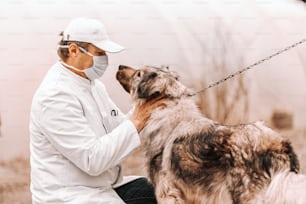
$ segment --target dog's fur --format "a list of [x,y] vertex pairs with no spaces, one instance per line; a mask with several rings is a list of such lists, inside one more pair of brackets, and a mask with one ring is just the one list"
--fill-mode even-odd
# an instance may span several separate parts
[[281,183],[288,177],[294,177],[299,170],[299,163],[297,157],[292,148],[290,142],[260,122],[244,125],[230,126],[222,125],[203,116],[190,95],[191,91],[180,82],[176,73],[164,68],[146,67],[139,70],[121,65],[117,74],[117,79],[126,91],[130,93],[136,104],[144,103],[153,99],[160,98],[164,101],[166,108],[156,110],[152,114],[141,134],[144,139],[147,172],[149,178],[153,185],[159,203],[193,204],[228,203],[242,204],[265,203],[275,203],[273,199],[277,197],[282,200],[278,203],[288,203],[279,194],[281,190],[277,186],[282,186],[282,192],[287,187]]

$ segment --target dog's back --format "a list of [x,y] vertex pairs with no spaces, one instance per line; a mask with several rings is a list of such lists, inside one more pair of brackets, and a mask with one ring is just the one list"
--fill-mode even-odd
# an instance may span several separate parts
[[297,172],[299,168],[298,160],[289,142],[279,135],[259,122],[247,125],[233,126],[223,126],[205,118],[201,113],[197,113],[198,109],[190,103],[189,99],[181,99],[176,102],[171,101],[167,106],[167,109],[158,111],[158,114],[154,114],[143,133],[146,141],[147,149],[146,157],[149,159],[147,164],[153,184],[157,187],[157,193],[161,197],[172,197],[179,198],[186,203],[220,203],[225,200],[229,203],[253,203],[269,184],[273,175],[280,171],[287,170]]

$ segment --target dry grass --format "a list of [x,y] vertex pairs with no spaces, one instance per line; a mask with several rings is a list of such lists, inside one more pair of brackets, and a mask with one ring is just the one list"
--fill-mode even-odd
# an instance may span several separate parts
[[29,160],[24,158],[18,158],[8,161],[0,162],[0,203],[7,204],[26,204],[31,203],[30,192],[29,188],[30,180],[30,173]]
[[[246,82],[245,75],[236,75],[234,78],[224,82],[199,94],[199,98],[198,105],[203,113],[209,118],[224,124],[231,124],[244,123],[248,121],[249,107],[249,93],[248,86]],[[226,32],[226,28],[216,25],[214,32],[213,44],[216,49],[205,49],[210,46],[204,42],[198,41],[205,52],[206,59],[205,64],[208,66],[203,69],[204,70],[199,81],[196,80],[191,86],[196,90],[200,90],[207,87],[213,83],[224,78],[245,67],[244,59],[245,54],[238,50],[235,50],[235,43],[232,37],[230,30]]]
[[[28,159],[21,158],[17,158],[10,161],[4,162],[0,162],[0,204],[31,204],[31,197],[29,189],[30,177],[30,170],[29,163]],[[306,173],[306,161],[302,158],[306,158],[306,129],[304,130],[297,130],[283,131],[282,134],[286,136],[291,140],[300,160],[301,164],[301,173]],[[124,171],[126,175],[145,175],[144,165],[143,150],[140,148],[134,152],[124,161],[123,166]]]
[[[248,121],[249,105],[248,99],[249,93],[248,95],[247,87],[244,81],[245,81],[243,76],[238,76],[235,81],[231,81],[230,85],[226,83],[217,87],[210,89],[205,92],[200,94],[199,97],[198,105],[203,113],[209,118],[219,122],[223,124],[231,124],[244,123]],[[201,83],[203,87],[207,87],[207,84],[204,78]]]

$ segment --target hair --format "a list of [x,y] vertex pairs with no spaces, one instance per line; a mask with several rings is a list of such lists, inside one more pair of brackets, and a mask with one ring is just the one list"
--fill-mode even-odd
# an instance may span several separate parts
[[[73,41],[69,41],[63,40],[63,33],[62,31],[59,35],[62,37],[58,44],[61,45],[69,45],[73,43],[77,44],[78,46],[83,48],[86,49],[87,49],[90,43],[85,42]],[[62,48],[58,47],[57,52],[58,55],[62,61],[66,62],[66,61],[69,57],[69,52],[68,48]]]

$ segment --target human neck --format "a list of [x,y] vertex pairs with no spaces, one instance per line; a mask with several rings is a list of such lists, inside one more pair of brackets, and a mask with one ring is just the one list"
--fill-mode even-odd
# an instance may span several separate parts
[[68,62],[61,61],[63,66],[70,71],[86,79],[88,79],[85,73],[84,72],[78,71],[75,69],[68,67],[71,66],[75,66],[73,65],[67,61]]

